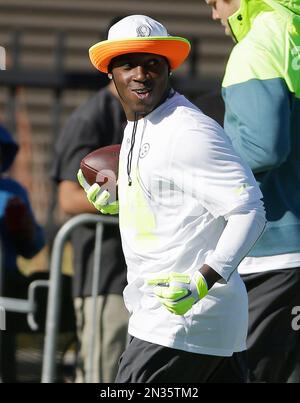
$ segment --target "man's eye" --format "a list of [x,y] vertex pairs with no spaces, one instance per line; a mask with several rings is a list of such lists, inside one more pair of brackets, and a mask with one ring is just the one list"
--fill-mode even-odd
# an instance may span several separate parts
[[150,60],[147,64],[149,65],[147,66],[153,67],[158,65],[159,63],[160,62],[156,59],[154,59]]
[[208,0],[207,2],[206,0],[207,5],[213,8],[214,9],[216,9],[216,1],[212,1]]
[[132,69],[133,67],[132,63],[131,63],[127,62],[129,63],[125,63],[121,66],[125,69]]

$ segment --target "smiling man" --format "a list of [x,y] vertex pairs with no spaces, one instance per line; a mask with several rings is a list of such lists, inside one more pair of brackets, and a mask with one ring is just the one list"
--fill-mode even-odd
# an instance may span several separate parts
[[[115,58],[109,66],[109,70],[115,73],[109,73],[109,77],[112,78],[119,83],[118,88],[118,92],[125,112],[128,120],[135,120],[135,114],[142,116],[149,114],[153,109],[161,104],[167,97],[170,90],[170,85],[167,79],[170,69],[167,60],[163,57],[158,55],[146,53],[125,54]],[[136,79],[132,81],[132,70],[136,70]],[[145,71],[149,71],[148,76],[145,77]]]
[[[171,72],[183,63],[190,51],[190,44],[186,39],[169,35],[163,24],[145,16],[128,16],[112,27],[107,40],[94,45],[90,50],[91,61],[97,69],[108,74],[115,84],[128,120],[120,153],[119,170],[119,212],[122,243],[128,271],[128,285],[124,292],[125,303],[130,313],[129,332],[132,338],[121,359],[116,382],[124,383],[143,382],[244,382],[243,354],[247,329],[247,295],[243,284],[235,268],[262,233],[265,222],[261,194],[250,170],[234,152],[222,128],[171,87],[169,79]],[[80,170],[77,177],[87,193],[88,199],[103,213],[108,213],[107,192],[96,184],[88,187]]]
[[238,269],[247,287],[249,298],[249,328],[247,344],[250,370],[250,380],[257,382],[286,382],[297,366],[299,374],[300,348],[300,336],[291,326],[293,309],[300,304],[300,139],[300,0],[206,0],[212,8],[212,18],[219,20],[237,43],[234,47],[228,61],[222,87],[223,96],[226,108],[224,123],[225,130],[230,137],[234,148],[253,171],[263,193],[268,223],[263,235],[240,265]]

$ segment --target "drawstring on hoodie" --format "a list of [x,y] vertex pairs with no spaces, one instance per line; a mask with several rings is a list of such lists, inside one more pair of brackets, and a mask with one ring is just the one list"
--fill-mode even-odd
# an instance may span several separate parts
[[131,170],[133,153],[133,149],[134,147],[136,134],[138,122],[137,115],[138,115],[136,111],[135,113],[134,118],[133,131],[132,129],[131,144],[130,149],[128,153],[127,162],[127,168],[128,182],[128,186],[132,186]]
[[[130,150],[129,150],[127,158],[127,168],[128,182],[128,186],[131,186],[132,184],[131,171],[132,163],[133,151],[135,143],[137,127],[138,123],[138,112],[134,112],[134,122],[132,131],[131,142]],[[172,98],[175,94],[177,92],[173,90],[175,89],[170,88],[167,97],[164,98],[164,100]]]

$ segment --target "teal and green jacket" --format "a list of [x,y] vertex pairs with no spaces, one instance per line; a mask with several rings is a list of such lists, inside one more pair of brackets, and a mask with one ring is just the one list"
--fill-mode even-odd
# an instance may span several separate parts
[[254,256],[266,256],[300,252],[300,0],[241,0],[240,9],[228,19],[236,44],[230,56],[226,69],[222,90],[226,108],[224,126],[236,150],[252,169],[263,193],[268,222],[265,232],[249,255]]

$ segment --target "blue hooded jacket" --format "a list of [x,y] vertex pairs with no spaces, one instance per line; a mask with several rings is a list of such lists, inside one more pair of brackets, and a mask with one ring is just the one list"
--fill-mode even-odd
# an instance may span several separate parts
[[[2,269],[5,270],[5,276],[14,277],[18,272],[17,263],[17,256],[20,255],[26,258],[30,258],[40,251],[45,242],[42,228],[37,224],[32,211],[26,190],[16,181],[3,175],[10,167],[12,164],[18,151],[18,146],[8,131],[4,127],[0,125],[0,152],[1,156],[0,163],[0,232],[2,247],[3,265]],[[35,236],[33,240],[24,240],[21,245],[16,245],[4,224],[4,216],[6,207],[9,200],[14,197],[18,197],[22,199],[32,217],[35,227]]]

